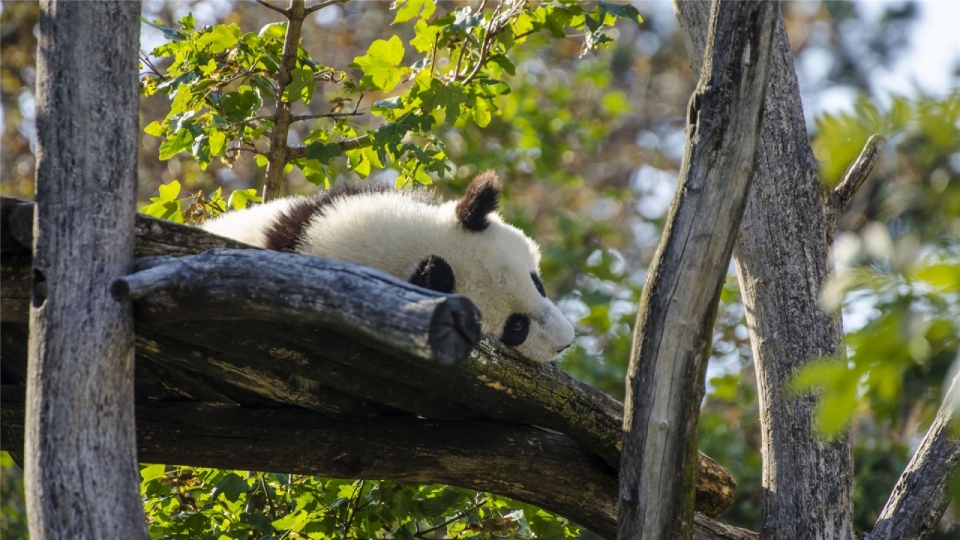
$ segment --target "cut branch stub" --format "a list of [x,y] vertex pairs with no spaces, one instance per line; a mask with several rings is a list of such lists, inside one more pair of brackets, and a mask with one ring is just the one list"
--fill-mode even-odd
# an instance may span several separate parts
[[338,261],[288,253],[245,250],[214,250],[203,254],[179,258],[161,256],[138,259],[135,273],[117,280],[110,289],[117,301],[135,300],[135,313],[139,321],[153,323],[192,320],[265,320],[324,325],[381,348],[449,365],[466,357],[481,338],[479,311],[469,299],[456,295],[444,295],[414,286],[379,271]]
[[620,488],[619,537],[623,540],[643,538],[688,538],[692,535],[697,474],[696,432],[717,306],[749,190],[762,124],[763,101],[768,88],[774,30],[779,14],[778,2],[718,2],[713,4],[705,67],[690,103],[687,138],[678,191],[671,208],[658,252],[647,276],[637,318],[627,381]]

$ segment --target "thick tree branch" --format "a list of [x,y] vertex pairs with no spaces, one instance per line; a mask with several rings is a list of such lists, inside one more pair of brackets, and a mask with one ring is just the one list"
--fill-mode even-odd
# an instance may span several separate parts
[[686,145],[679,186],[656,257],[650,268],[639,308],[628,375],[620,491],[619,539],[689,538],[692,532],[695,487],[697,479],[696,432],[716,310],[749,189],[760,134],[763,103],[769,80],[773,31],[780,14],[778,2],[714,2],[706,64],[690,104]]
[[[189,464],[199,466],[377,480],[386,479],[423,483],[436,482],[503,494],[561,514],[608,540],[616,539],[617,480],[613,470],[567,437],[528,426],[498,422],[447,422],[408,418],[336,419],[293,408],[262,408],[190,403],[146,404],[138,405],[136,413],[140,462]],[[23,390],[5,386],[2,390],[2,450],[14,451],[23,429]],[[721,524],[697,513],[693,537],[697,540],[755,540],[756,534]]]
[[917,540],[927,538],[936,531],[937,526],[950,501],[950,479],[957,474],[957,468],[960,463],[960,434],[957,430],[957,420],[960,413],[960,372],[954,377],[936,417],[894,488],[872,532],[865,540],[887,540],[902,539]]
[[844,176],[830,194],[824,204],[827,222],[834,231],[843,213],[855,194],[872,171],[881,154],[887,139],[883,135],[875,134],[870,137],[858,156],[849,167]]
[[[843,355],[843,333],[839,321],[820,307],[820,290],[829,272],[828,251],[831,234],[825,218],[815,160],[809,143],[790,46],[782,20],[777,25],[771,82],[765,103],[761,154],[734,253],[751,338],[760,400],[764,487],[761,532],[771,538],[852,538],[853,470],[851,445],[848,435],[828,444],[815,434],[812,422],[816,401],[812,396],[797,396],[789,391],[788,382],[798,368],[819,357]],[[700,72],[706,43],[710,2],[692,0],[674,1],[694,72]]]

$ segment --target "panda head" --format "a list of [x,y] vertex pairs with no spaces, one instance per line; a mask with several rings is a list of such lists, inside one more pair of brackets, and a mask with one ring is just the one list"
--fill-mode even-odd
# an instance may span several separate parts
[[530,360],[544,363],[555,358],[572,343],[574,336],[573,326],[547,297],[538,270],[540,255],[538,246],[520,230],[502,221],[496,211],[499,202],[500,184],[496,174],[489,170],[472,181],[463,198],[446,203],[440,208],[441,224],[449,233],[441,252],[421,260],[413,272],[412,282],[431,289],[466,295],[477,305],[482,315],[484,333],[515,349]]

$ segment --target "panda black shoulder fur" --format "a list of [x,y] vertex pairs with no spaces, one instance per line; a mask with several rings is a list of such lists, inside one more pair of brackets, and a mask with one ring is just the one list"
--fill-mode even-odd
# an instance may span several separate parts
[[311,197],[288,197],[240,211],[227,213],[203,225],[209,232],[268,249],[327,257],[373,267],[420,286],[441,292],[462,294],[472,300],[482,312],[483,331],[538,363],[552,360],[574,340],[574,328],[546,296],[538,273],[539,247],[518,229],[503,222],[496,212],[501,186],[493,170],[477,176],[459,201],[441,202],[425,191],[403,191],[369,183],[342,187]]

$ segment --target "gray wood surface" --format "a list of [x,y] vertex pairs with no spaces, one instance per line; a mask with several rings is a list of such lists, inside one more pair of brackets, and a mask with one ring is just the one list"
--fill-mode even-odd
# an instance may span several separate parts
[[453,364],[468,355],[480,338],[480,312],[470,300],[460,295],[444,295],[409,284],[380,271],[339,261],[304,255],[263,250],[213,250],[202,254],[182,257],[161,256],[138,259],[133,274],[120,278],[113,284],[112,291],[117,300],[135,300],[136,320],[151,323],[185,320],[195,321],[240,319],[323,325],[387,350],[445,364]]
[[[757,373],[761,416],[763,470],[762,537],[773,539],[813,539],[852,538],[853,465],[850,438],[844,435],[834,442],[824,442],[815,434],[812,419],[816,401],[812,395],[796,396],[789,391],[788,382],[797,369],[816,359],[843,354],[841,321],[820,309],[821,287],[829,272],[828,257],[832,227],[826,218],[824,199],[831,197],[821,186],[806,130],[794,64],[783,21],[777,25],[770,90],[766,96],[761,154],[734,253],[750,334]],[[706,42],[709,2],[696,0],[673,1],[695,73],[701,70]]]
[[960,433],[957,426],[957,420],[960,413],[960,374],[955,374],[938,413],[905,470],[899,479],[881,513],[873,530],[864,540],[917,540],[930,537],[934,532],[951,500],[950,481],[957,474],[957,468],[960,463]]
[[30,333],[27,378],[25,450],[25,488],[29,528],[33,540],[148,538],[140,500],[134,419],[134,324],[131,305],[115,302],[109,293],[110,283],[130,270],[133,257],[139,107],[138,68],[140,1],[120,0],[88,2],[45,0],[41,1],[37,65],[37,199],[39,206],[34,225],[32,306],[29,312]]
[[763,105],[768,86],[775,21],[780,19],[779,3],[766,1],[714,2],[704,68],[689,106],[686,144],[678,187],[656,255],[648,273],[640,303],[628,373],[620,486],[619,539],[691,538],[698,468],[696,448],[698,420],[717,307],[749,189],[760,136]]

